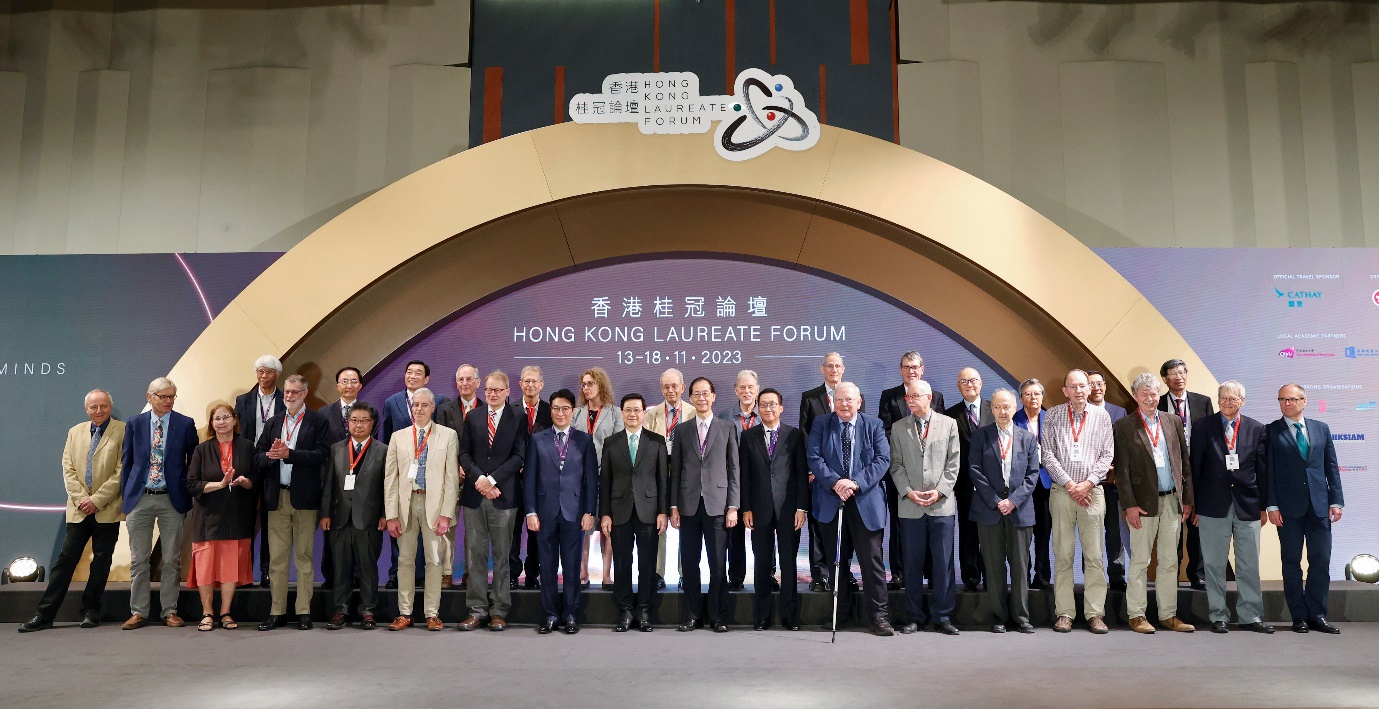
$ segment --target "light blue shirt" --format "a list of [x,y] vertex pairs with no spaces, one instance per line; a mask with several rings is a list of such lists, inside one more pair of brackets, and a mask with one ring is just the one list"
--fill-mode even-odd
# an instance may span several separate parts
[[[1159,462],[1157,469],[1157,477],[1158,491],[1162,493],[1173,489],[1175,485],[1172,474],[1172,468],[1168,458],[1167,441],[1164,433],[1161,419],[1156,414],[1155,419],[1158,429],[1158,442],[1154,446]],[[1147,427],[1151,423],[1140,411],[1139,414]],[[1153,445],[1152,432],[1150,436]]]
[[[289,420],[295,417],[286,412],[284,417],[283,440],[289,449],[295,449],[300,429],[305,417],[305,406],[297,412],[301,418],[297,423],[289,425]],[[284,486],[290,486],[293,466],[285,459],[279,462],[280,484]]]
[[150,459],[151,461],[154,448],[154,437],[158,422],[162,422],[162,445],[158,447],[162,454],[163,462],[163,478],[155,485],[151,480],[146,483],[146,489],[155,490],[161,490],[166,489],[167,464],[166,459],[166,446],[170,433],[170,419],[171,411],[161,417],[156,416],[150,411]]

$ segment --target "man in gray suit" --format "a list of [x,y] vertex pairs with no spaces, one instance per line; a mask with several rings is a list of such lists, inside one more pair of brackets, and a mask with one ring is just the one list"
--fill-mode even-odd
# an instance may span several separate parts
[[[1039,479],[1038,440],[1033,433],[1012,423],[1016,408],[1015,393],[1002,387],[992,394],[990,408],[996,423],[978,428],[972,435],[969,474],[974,486],[974,496],[970,516],[977,526],[981,550],[985,558],[986,598],[988,611],[993,618],[992,632],[1004,634],[1007,617],[1012,618],[1019,633],[1033,633],[1028,607],[1028,573],[1029,551],[1035,518],[1033,493]],[[1006,586],[1007,562],[1013,583],[1007,605]]]
[[[912,570],[905,591],[909,622],[899,629],[906,634],[915,633],[932,619],[936,629],[947,635],[959,634],[950,619],[955,606],[953,543],[956,506],[953,494],[961,461],[957,421],[930,409],[932,390],[927,382],[918,380],[907,385],[905,400],[912,414],[893,424],[891,435],[891,461],[889,473],[896,486],[900,501],[898,510],[905,568]],[[923,585],[915,572],[926,568],[925,557],[932,557],[930,587],[933,597],[931,606],[927,610]]]
[[699,560],[702,547],[707,546],[710,575],[707,615],[714,632],[728,632],[726,613],[730,599],[725,576],[726,530],[736,527],[740,503],[738,442],[729,422],[713,415],[716,394],[711,380],[701,377],[691,383],[691,400],[696,412],[695,418],[676,426],[670,464],[670,524],[680,530],[680,547],[683,570],[682,583],[687,619],[676,629],[686,633],[702,625],[698,615],[701,605]]
[[323,490],[320,526],[323,531],[330,531],[334,571],[331,603],[336,610],[326,627],[329,631],[349,626],[348,607],[355,573],[359,577],[361,627],[368,630],[377,627],[374,615],[378,594],[378,560],[381,550],[382,530],[386,529],[383,492],[387,446],[371,437],[377,417],[375,410],[367,402],[355,401],[348,410],[347,425],[350,437],[333,445]]

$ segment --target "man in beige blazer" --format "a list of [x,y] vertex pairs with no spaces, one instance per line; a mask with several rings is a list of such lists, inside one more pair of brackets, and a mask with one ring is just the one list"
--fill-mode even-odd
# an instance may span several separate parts
[[108,392],[97,388],[85,396],[85,407],[89,421],[78,424],[69,430],[62,457],[62,472],[67,495],[66,532],[62,549],[52,567],[48,585],[33,618],[20,626],[19,632],[33,632],[50,627],[64,599],[75,568],[81,559],[88,541],[92,544],[93,556],[81,607],[83,629],[99,626],[101,604],[123,515],[120,500],[121,457],[125,423],[111,418],[112,401]]
[[[960,465],[960,449],[957,421],[931,408],[932,389],[924,380],[907,384],[905,400],[912,414],[893,424],[890,435],[891,455],[890,476],[897,490],[899,527],[891,533],[900,536],[904,557],[903,565],[909,572],[905,592],[909,621],[899,629],[906,634],[918,632],[931,618],[936,629],[947,635],[959,634],[950,621],[955,605],[953,546],[956,505],[954,490]],[[925,567],[926,557],[931,557],[932,574],[929,580],[933,600],[926,609],[925,590],[919,575]]]
[[425,556],[424,609],[428,630],[438,631],[445,627],[439,618],[441,587],[443,537],[454,524],[459,482],[458,456],[459,440],[455,430],[433,423],[436,396],[424,386],[413,392],[411,405],[412,425],[394,432],[389,442],[385,466],[384,491],[386,524],[389,534],[399,542],[398,598],[399,615],[389,626],[389,630],[401,630],[410,626],[415,593],[415,559],[419,537]]
[[[682,422],[692,420],[695,415],[694,406],[684,399],[685,385],[682,372],[675,368],[670,368],[663,373],[660,379],[660,385],[665,401],[647,409],[643,422],[643,429],[656,433],[667,440],[667,456],[669,456],[673,439],[674,427]],[[667,541],[667,535],[672,529],[668,526],[659,534],[656,567],[657,587],[661,589],[665,588],[664,576]]]

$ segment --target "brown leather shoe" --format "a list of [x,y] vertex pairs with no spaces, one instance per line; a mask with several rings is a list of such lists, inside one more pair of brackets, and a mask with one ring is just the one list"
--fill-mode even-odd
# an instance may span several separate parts
[[502,631],[506,629],[507,625],[504,617],[496,615],[493,615],[489,627],[491,631]]
[[1072,618],[1068,616],[1059,616],[1056,621],[1053,629],[1057,632],[1064,633],[1070,632],[1072,628]]
[[433,616],[426,618],[427,628],[428,631],[437,631],[441,630],[445,627],[442,621],[438,617]]
[[1161,620],[1161,625],[1166,629],[1171,631],[1189,633],[1195,631],[1195,626],[1187,623],[1175,617]]
[[389,630],[394,631],[399,631],[407,628],[411,626],[413,621],[410,617],[404,616],[398,616],[388,627]]
[[121,628],[124,630],[130,630],[142,628],[147,622],[146,618],[138,613],[134,613],[127,621],[122,624]]
[[1129,620],[1129,625],[1130,629],[1137,633],[1146,634],[1154,634],[1156,629],[1148,622],[1146,617],[1142,616],[1137,616]]
[[164,617],[164,622],[166,626],[175,628],[185,626],[185,621],[178,616],[175,612],[173,612]]
[[469,615],[462,621],[456,625],[456,630],[469,631],[477,629],[481,623],[481,619],[473,615]]
[[1109,628],[1101,616],[1094,616],[1089,621],[1089,630],[1094,634],[1105,634],[1109,632]]
[[451,574],[443,574],[441,578],[441,586],[443,590],[448,590],[453,588],[453,578]]

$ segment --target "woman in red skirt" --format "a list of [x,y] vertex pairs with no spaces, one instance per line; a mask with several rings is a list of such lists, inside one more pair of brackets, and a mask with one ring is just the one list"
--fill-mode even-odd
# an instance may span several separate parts
[[[258,500],[254,487],[260,476],[254,464],[254,445],[238,435],[238,423],[234,407],[226,401],[216,401],[209,406],[208,417],[210,423],[193,455],[185,482],[195,501],[187,524],[192,536],[192,562],[188,585],[198,587],[204,615],[197,630],[210,631],[219,623],[228,630],[239,627],[229,613],[236,585],[252,583],[252,545]],[[213,594],[217,585],[221,588],[221,613],[217,616],[210,612],[213,607]]]

